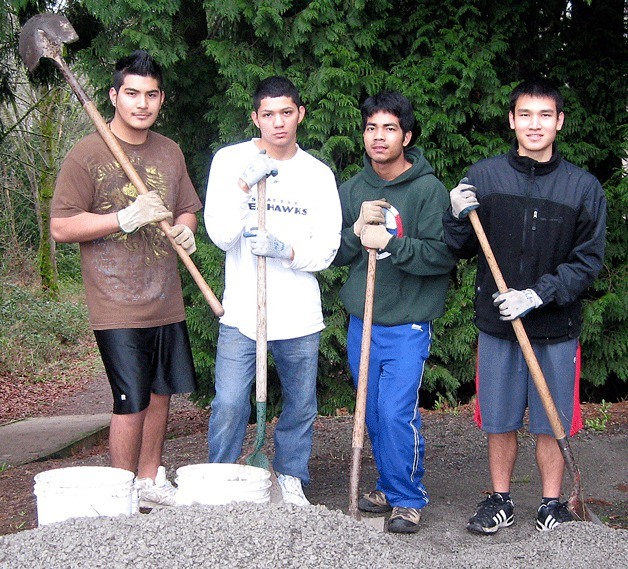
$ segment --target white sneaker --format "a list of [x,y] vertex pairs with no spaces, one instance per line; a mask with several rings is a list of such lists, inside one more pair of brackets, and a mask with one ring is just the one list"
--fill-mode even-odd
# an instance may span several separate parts
[[133,486],[131,499],[132,497],[131,508],[131,514],[138,514],[140,506],[139,505],[139,494],[138,489],[136,485],[136,481],[135,479]]
[[155,480],[149,478],[135,479],[135,488],[137,492],[139,500],[139,506],[145,508],[153,508],[161,506],[175,506],[175,499],[176,489],[166,478],[166,472],[164,466],[159,466]]
[[288,475],[279,474],[277,477],[278,482],[281,490],[284,503],[288,503],[300,506],[312,505],[310,503],[303,493],[301,481],[299,478]]

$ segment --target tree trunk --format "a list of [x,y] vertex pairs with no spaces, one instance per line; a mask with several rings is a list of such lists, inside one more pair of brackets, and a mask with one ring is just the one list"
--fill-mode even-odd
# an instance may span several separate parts
[[52,297],[57,298],[59,291],[58,276],[55,257],[55,245],[50,232],[50,210],[56,176],[56,160],[59,144],[58,128],[55,122],[54,106],[58,103],[58,96],[51,96],[42,100],[42,105],[38,114],[38,120],[42,137],[42,145],[40,150],[41,164],[39,180],[33,187],[40,236],[37,255],[39,272],[42,288],[50,293]]

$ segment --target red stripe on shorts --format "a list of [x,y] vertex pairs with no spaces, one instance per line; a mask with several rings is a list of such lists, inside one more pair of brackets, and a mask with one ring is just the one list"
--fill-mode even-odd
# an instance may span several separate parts
[[476,359],[476,372],[475,376],[476,396],[474,414],[474,420],[477,425],[481,430],[482,426],[482,419],[479,401],[479,346],[478,344]]
[[583,424],[580,401],[579,394],[579,390],[581,370],[581,345],[578,343],[576,355],[575,375],[574,382],[574,397],[572,418],[571,425],[570,436],[574,436],[576,434],[583,428]]

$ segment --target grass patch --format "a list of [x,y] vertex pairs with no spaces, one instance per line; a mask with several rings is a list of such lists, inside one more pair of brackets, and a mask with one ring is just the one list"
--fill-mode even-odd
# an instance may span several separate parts
[[589,429],[601,432],[605,431],[607,428],[608,422],[610,418],[610,413],[611,403],[606,402],[603,398],[599,408],[600,412],[598,416],[585,420],[585,427]]
[[53,300],[36,286],[5,282],[0,293],[0,375],[27,378],[31,381],[46,381],[53,369],[58,369],[60,362],[71,355],[71,359],[81,358],[81,350],[93,351],[93,345],[84,298],[82,284],[74,282],[63,283],[59,300]]
[[434,410],[439,411],[443,411],[454,416],[458,416],[460,413],[460,403],[455,401],[451,396],[445,396],[440,393],[437,393],[437,398],[433,406]]
[[528,474],[521,476],[517,478],[512,477],[511,482],[513,484],[529,484],[531,481],[531,476]]

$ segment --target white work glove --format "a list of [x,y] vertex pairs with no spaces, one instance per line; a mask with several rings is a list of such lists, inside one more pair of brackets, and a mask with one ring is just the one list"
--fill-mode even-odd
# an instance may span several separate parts
[[167,209],[156,191],[151,191],[146,194],[140,194],[131,205],[117,212],[117,217],[120,228],[124,233],[132,233],[145,225],[154,222],[158,222],[169,218],[172,220],[173,215]]
[[508,289],[508,291],[501,294],[497,292],[493,294],[494,301],[493,304],[498,307],[501,315],[499,320],[510,321],[522,317],[532,310],[541,306],[543,302],[536,292],[531,289],[526,289],[521,291],[512,289]]
[[468,184],[468,178],[464,177],[460,182],[459,185],[450,191],[450,201],[453,215],[458,219],[463,219],[467,216],[469,212],[479,207],[479,203],[477,200],[476,193],[477,189],[472,185]]
[[372,225],[368,224],[363,227],[360,237],[361,242],[363,246],[369,249],[374,249],[383,250],[392,238],[394,236],[389,233],[384,225]]
[[267,155],[265,150],[263,150],[252,160],[241,175],[240,178],[250,189],[262,179],[270,175],[275,176],[278,174],[278,169],[274,161]]
[[381,224],[385,223],[385,216],[383,208],[389,208],[390,204],[385,199],[379,199],[381,200],[366,201],[362,203],[359,216],[353,226],[353,230],[356,236],[360,237],[362,232],[363,227],[367,224]]
[[193,254],[196,250],[195,238],[194,233],[191,228],[184,224],[177,224],[172,227],[169,232],[170,237],[172,237],[177,245],[181,246],[186,252],[189,255]]
[[254,255],[273,258],[290,260],[292,256],[292,247],[278,239],[271,234],[266,230],[259,230],[254,227],[251,231],[243,234],[245,238],[250,238],[251,251]]

